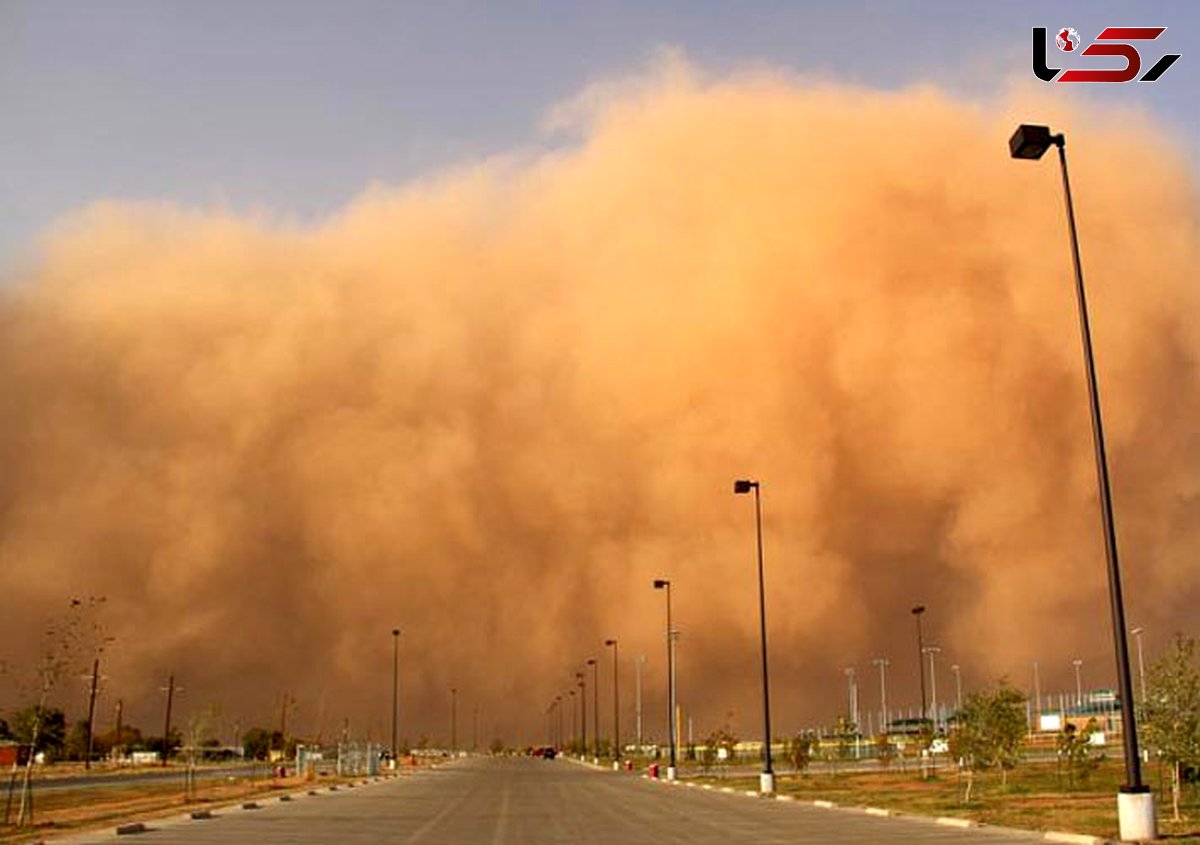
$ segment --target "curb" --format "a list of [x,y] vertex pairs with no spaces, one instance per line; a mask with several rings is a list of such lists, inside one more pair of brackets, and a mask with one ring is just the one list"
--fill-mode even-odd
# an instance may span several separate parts
[[1074,845],[1106,845],[1110,841],[1098,836],[1053,831],[1045,832],[1044,837],[1045,841],[1062,843],[1071,843]]
[[976,827],[977,823],[969,819],[953,817],[936,817],[935,822],[940,825],[961,828],[967,828]]
[[116,831],[116,835],[124,835],[145,833],[148,829],[144,822],[136,822],[117,826]]

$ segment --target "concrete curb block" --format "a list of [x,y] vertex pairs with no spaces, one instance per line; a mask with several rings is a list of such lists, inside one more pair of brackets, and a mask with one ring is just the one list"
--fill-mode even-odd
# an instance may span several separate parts
[[724,793],[731,793],[735,792],[734,787],[720,787],[720,791]]
[[940,825],[961,828],[969,828],[977,826],[977,823],[969,819],[958,818],[954,817],[936,817],[935,822]]
[[813,800],[813,806],[827,809],[836,807],[835,802],[824,800]]
[[780,801],[789,802],[793,802],[796,800],[794,796],[778,794],[775,796],[775,800]]
[[137,822],[117,826],[116,831],[116,835],[125,835],[145,833],[148,829],[147,826],[141,822]]
[[758,792],[748,790],[743,792],[743,795],[750,797],[758,798],[759,794]]
[[864,812],[869,815],[887,817],[892,815],[891,811],[883,808],[871,807],[866,807]]
[[1051,831],[1044,834],[1045,841],[1064,843],[1071,843],[1074,845],[1106,845],[1110,841],[1098,836]]

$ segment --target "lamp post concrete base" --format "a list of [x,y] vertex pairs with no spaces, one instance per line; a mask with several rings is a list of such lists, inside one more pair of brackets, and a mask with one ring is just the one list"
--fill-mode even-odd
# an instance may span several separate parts
[[775,779],[773,773],[764,772],[760,774],[760,793],[763,795],[773,795],[775,791]]
[[1156,818],[1153,794],[1149,790],[1140,792],[1119,792],[1118,797],[1119,836],[1121,841],[1130,842],[1147,842],[1157,839]]
[[667,781],[675,781],[677,778],[677,768],[674,766],[668,766],[667,771]]
[[620,762],[614,759],[612,766],[613,771],[620,771]]

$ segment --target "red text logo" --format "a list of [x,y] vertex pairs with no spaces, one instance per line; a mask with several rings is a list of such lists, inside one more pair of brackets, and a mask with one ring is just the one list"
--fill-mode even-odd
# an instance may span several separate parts
[[[1036,76],[1044,81],[1073,82],[1109,82],[1122,83],[1134,80],[1149,82],[1157,80],[1179,58],[1179,54],[1162,55],[1145,74],[1141,75],[1142,57],[1138,50],[1131,42],[1155,41],[1167,27],[1107,27],[1079,55],[1087,57],[1117,57],[1124,60],[1125,66],[1117,69],[1070,69],[1065,71],[1048,66],[1047,51],[1047,28],[1036,26],[1033,30],[1033,69]],[[1063,52],[1076,52],[1081,38],[1073,28],[1065,27],[1055,31],[1056,46]]]

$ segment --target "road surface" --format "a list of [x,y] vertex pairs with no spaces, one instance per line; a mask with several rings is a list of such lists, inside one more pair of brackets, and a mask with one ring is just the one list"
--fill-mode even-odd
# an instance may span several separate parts
[[[879,817],[861,809],[817,807],[808,802],[771,800],[727,792],[650,781],[635,775],[595,769],[565,760],[548,761],[531,758],[471,758],[399,778],[330,791],[327,787],[313,795],[301,793],[292,801],[264,800],[258,809],[231,808],[215,811],[212,819],[177,818],[149,823],[147,832],[118,838],[134,845],[228,845],[236,843],[304,845],[311,843],[378,843],[445,845],[735,845],[739,843],[858,843],[1027,845],[1041,838],[1030,834],[986,828],[960,829],[913,817]],[[118,839],[114,828],[100,833],[74,836],[62,843],[106,843]]]

